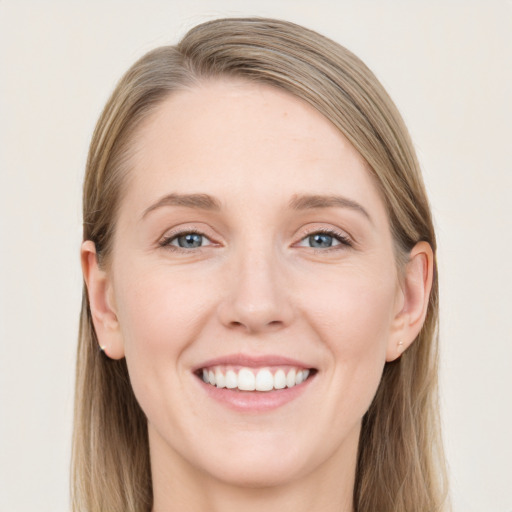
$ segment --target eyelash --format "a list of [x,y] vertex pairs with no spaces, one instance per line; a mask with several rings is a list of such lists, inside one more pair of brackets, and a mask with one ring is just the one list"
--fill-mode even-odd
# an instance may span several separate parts
[[330,236],[339,242],[339,246],[337,245],[326,248],[319,248],[309,247],[316,252],[322,252],[322,253],[339,250],[345,248],[352,248],[353,244],[352,240],[347,236],[337,231],[330,229],[324,228],[326,229],[317,229],[309,233],[303,237],[300,241],[301,242],[315,235],[321,234]]
[[[335,240],[339,242],[339,245],[336,245],[325,248],[308,247],[318,253],[324,253],[353,247],[353,243],[349,237],[337,231],[329,229],[317,229],[302,237],[299,242],[300,243],[313,236],[320,234],[331,236]],[[196,248],[184,248],[173,245],[172,242],[181,237],[191,234],[195,234],[205,238],[211,243],[207,245],[215,245],[215,243],[202,232],[199,230],[192,228],[186,230],[175,232],[165,237],[159,242],[159,246],[172,251],[183,252],[187,253],[193,251],[200,251],[205,246],[201,246]]]
[[[189,249],[180,247],[172,245],[172,242],[180,237],[192,234],[195,234],[205,238],[213,244],[213,242],[202,232],[196,229],[192,228],[172,233],[169,235],[164,237],[158,244],[162,247],[174,251],[178,251],[189,252],[195,248]],[[194,250],[199,250],[203,248],[203,246],[199,247]]]

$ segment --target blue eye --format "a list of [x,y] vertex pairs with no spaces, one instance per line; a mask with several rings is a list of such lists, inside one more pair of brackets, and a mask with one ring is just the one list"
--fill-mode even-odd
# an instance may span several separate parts
[[332,235],[324,233],[316,233],[306,238],[307,239],[310,247],[315,248],[328,248],[333,246],[339,244],[339,241],[335,239]]
[[179,247],[186,248],[195,248],[199,247],[203,245],[203,236],[196,233],[188,233],[180,236],[175,239]]
[[315,232],[305,237],[299,242],[298,246],[303,247],[307,247],[315,249],[325,250],[339,246],[352,247],[352,243],[349,238],[340,233],[334,232],[328,232],[318,231],[320,232]]
[[194,249],[209,245],[211,244],[210,240],[205,236],[199,233],[191,232],[184,233],[172,236],[163,241],[161,245],[166,246],[171,246],[178,247],[182,249]]

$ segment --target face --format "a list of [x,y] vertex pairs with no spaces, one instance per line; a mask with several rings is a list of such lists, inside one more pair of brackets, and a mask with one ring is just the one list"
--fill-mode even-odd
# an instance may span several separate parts
[[375,394],[386,359],[397,342],[398,319],[403,303],[386,209],[362,157],[329,121],[301,100],[273,88],[241,82],[215,81],[169,97],[138,132],[127,185],[120,207],[105,295],[116,319],[107,338],[107,353],[125,355],[135,395],[148,418],[152,465],[200,473],[224,481],[263,485],[301,478],[335,465],[340,468],[355,459],[361,420]]

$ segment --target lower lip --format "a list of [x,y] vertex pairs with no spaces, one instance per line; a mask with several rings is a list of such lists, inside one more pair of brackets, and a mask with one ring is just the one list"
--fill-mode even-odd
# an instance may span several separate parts
[[264,392],[252,391],[243,391],[224,388],[218,388],[199,379],[197,380],[208,396],[228,407],[239,412],[256,413],[269,411],[281,407],[297,398],[305,392],[310,386],[315,376],[315,374],[300,384],[289,388]]

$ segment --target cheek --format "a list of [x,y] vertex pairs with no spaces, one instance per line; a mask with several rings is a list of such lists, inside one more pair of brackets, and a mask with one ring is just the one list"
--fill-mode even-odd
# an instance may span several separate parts
[[161,345],[167,347],[176,345],[175,341],[183,338],[180,334],[184,332],[192,334],[195,325],[200,317],[198,313],[205,298],[205,287],[200,281],[190,282],[179,276],[175,276],[164,267],[153,269],[145,268],[141,271],[133,269],[123,273],[124,279],[116,285],[116,301],[118,316],[128,350],[144,349],[149,351],[149,346],[157,347]]
[[183,354],[192,345],[204,328],[205,310],[211,305],[210,294],[206,288],[207,279],[190,282],[180,274],[171,271],[161,264],[150,269],[146,263],[140,273],[135,267],[122,274],[124,278],[116,289],[118,300],[118,314],[125,346],[125,354],[131,383],[135,396],[150,423],[165,429],[169,438],[183,439],[183,434],[180,430],[180,412],[176,410],[177,404],[181,404],[187,390],[187,385],[183,378]]
[[320,293],[311,294],[307,305],[303,309],[309,313],[311,323],[315,323],[329,342],[331,349],[342,361],[371,351],[373,352],[380,347],[384,349],[389,337],[395,312],[396,281],[393,274],[388,277],[378,277],[377,273],[355,271],[346,274],[338,279],[331,279],[328,286],[323,288]]
[[150,271],[146,268],[144,272],[124,272],[125,277],[116,288],[116,299],[117,311],[125,347],[125,352],[133,387],[137,394],[150,386],[168,385],[170,380],[178,373],[181,353],[191,345],[203,326],[204,316],[201,311],[208,307],[208,294],[202,282],[188,283],[175,277],[167,269],[154,269]]
[[331,392],[328,400],[324,402],[325,410],[333,414],[332,421],[336,424],[347,421],[347,417],[338,415],[338,411],[352,411],[351,418],[356,420],[362,418],[368,408],[378,387],[386,359],[386,350],[392,333],[393,325],[396,285],[393,279],[380,279],[367,275],[364,279],[355,275],[350,277],[345,276],[342,283],[332,283],[324,293],[316,296],[309,307],[310,323],[316,326],[317,332],[328,351],[331,360],[328,366]]

